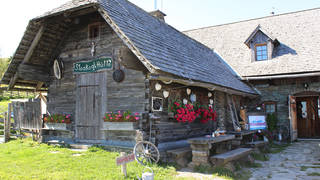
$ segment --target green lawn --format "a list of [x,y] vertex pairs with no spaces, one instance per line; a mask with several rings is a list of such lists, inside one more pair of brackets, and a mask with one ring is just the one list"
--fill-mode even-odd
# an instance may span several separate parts
[[[86,152],[75,152],[68,149],[50,146],[34,142],[28,139],[22,140],[15,140],[5,144],[0,144],[0,179],[47,179],[109,179],[125,179],[122,175],[119,167],[115,163],[115,159],[119,154],[117,153],[104,151],[99,148],[92,148]],[[153,165],[153,169],[155,173],[155,179],[175,179],[176,169],[172,166],[163,166]],[[128,179],[136,179],[137,175],[141,176],[144,167],[135,162],[133,162],[128,164]],[[81,154],[81,156],[74,156],[74,154]]]
[[0,101],[0,113],[2,113],[6,111],[8,111],[8,103],[10,103],[10,100],[3,100],[5,101]]

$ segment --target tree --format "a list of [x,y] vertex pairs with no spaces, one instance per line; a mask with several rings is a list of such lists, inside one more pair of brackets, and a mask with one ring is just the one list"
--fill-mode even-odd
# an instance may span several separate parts
[[2,78],[7,69],[9,64],[11,60],[11,58],[0,58],[0,74],[1,78]]

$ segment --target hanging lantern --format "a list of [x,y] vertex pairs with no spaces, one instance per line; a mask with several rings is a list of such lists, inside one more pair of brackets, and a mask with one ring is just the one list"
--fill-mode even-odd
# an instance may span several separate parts
[[212,93],[210,92],[208,92],[208,96],[209,98],[212,97]]
[[188,102],[188,100],[187,99],[183,99],[183,103],[185,106]]
[[214,102],[211,98],[209,101],[211,105],[214,103]]
[[155,88],[157,91],[161,90],[162,86],[160,85],[162,84],[156,83]]
[[192,89],[188,88],[187,88],[186,92],[187,90],[187,95],[190,95],[191,94],[191,90]]
[[169,96],[169,92],[167,91],[163,91],[163,95],[165,99],[166,98]]

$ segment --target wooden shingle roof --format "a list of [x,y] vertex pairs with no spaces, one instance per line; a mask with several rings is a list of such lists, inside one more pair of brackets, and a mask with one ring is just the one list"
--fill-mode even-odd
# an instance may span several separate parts
[[62,6],[34,19],[35,22],[40,19],[44,22],[46,17],[51,17],[60,14],[67,13],[68,10],[73,9],[73,10],[83,6],[86,7],[91,4],[95,5],[97,9],[105,19],[106,21],[115,31],[124,42],[143,63],[151,73],[159,72],[163,72],[175,75],[182,78],[197,81],[214,84],[226,88],[251,94],[258,94],[244,83],[240,81],[240,79],[230,68],[226,62],[222,59],[211,49],[196,41],[180,32],[164,22],[152,16],[143,10],[126,0],[75,0],[69,2]]
[[249,93],[256,93],[249,87],[240,81],[239,78],[234,75],[226,64],[213,50],[190,38],[162,21],[155,18],[133,4],[125,0],[109,0],[105,1],[100,1],[100,4],[110,17],[139,50],[144,57],[150,62],[155,69],[176,75],[184,78],[206,82]]
[[[184,32],[187,35],[199,41],[209,47],[214,49],[244,78],[252,77],[267,76],[320,72],[320,8],[313,9],[290,13],[271,16],[243,21],[192,30]],[[251,51],[244,43],[252,33],[255,28],[259,25],[272,37],[280,43],[274,50],[272,59],[266,61],[252,62],[251,57]]]

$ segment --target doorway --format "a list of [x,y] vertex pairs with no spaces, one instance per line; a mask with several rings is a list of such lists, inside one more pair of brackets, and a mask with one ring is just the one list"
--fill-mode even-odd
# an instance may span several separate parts
[[84,142],[92,140],[97,140],[101,139],[101,125],[106,105],[106,101],[104,100],[106,91],[106,80],[107,76],[106,72],[100,72],[96,73],[91,73],[81,74],[77,75],[77,79],[76,106],[76,123],[75,130],[76,140],[79,142]]
[[305,96],[303,97],[296,97],[296,106],[297,124],[298,138],[320,138],[320,118],[319,120],[320,114],[320,101],[319,96]]

